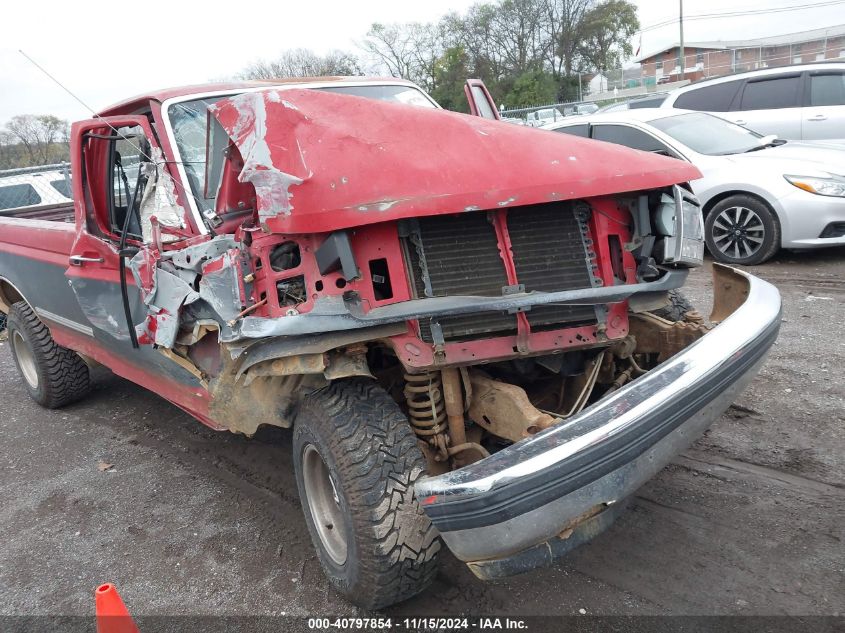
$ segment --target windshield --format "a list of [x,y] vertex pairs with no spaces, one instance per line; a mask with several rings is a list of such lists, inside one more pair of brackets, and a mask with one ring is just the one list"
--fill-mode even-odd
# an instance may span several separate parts
[[760,147],[761,135],[745,128],[709,114],[696,112],[653,120],[648,123],[698,153],[708,155],[725,155],[742,153]]
[[[168,114],[179,156],[195,201],[201,211],[214,210],[219,182],[219,169],[210,169],[213,186],[207,186],[206,179],[208,174],[206,166],[208,127],[208,107],[220,100],[234,95],[228,94],[176,103],[168,107]],[[323,91],[357,96],[396,103],[432,108],[437,107],[422,91],[412,86],[400,85],[366,85],[364,86],[337,86],[314,88]],[[211,143],[211,150],[222,156],[226,148],[220,147],[218,143]]]

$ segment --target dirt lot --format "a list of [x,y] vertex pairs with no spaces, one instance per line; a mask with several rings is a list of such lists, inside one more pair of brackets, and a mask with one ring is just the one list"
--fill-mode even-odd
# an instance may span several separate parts
[[[5,342],[0,347],[0,614],[91,614],[93,587],[104,581],[116,582],[134,614],[354,614],[359,612],[333,593],[322,576],[304,524],[292,474],[289,432],[266,430],[252,440],[209,430],[160,398],[104,371],[97,372],[96,390],[88,400],[58,412],[39,409],[24,393]],[[428,593],[389,611],[391,615],[528,614],[713,614],[845,614],[845,339],[845,249],[807,254],[784,254],[755,272],[779,286],[785,302],[782,334],[759,378],[702,440],[638,492],[626,514],[606,533],[556,567],[495,583],[482,583],[449,554],[444,556],[438,580]],[[693,274],[688,295],[706,307],[710,274],[702,270]],[[99,461],[114,467],[101,472]]]

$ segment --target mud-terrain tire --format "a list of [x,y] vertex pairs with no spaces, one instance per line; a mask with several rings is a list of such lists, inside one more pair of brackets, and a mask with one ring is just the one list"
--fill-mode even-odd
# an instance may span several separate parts
[[377,609],[405,600],[426,589],[436,574],[440,537],[414,498],[414,483],[425,474],[426,463],[407,420],[393,399],[372,380],[356,378],[336,381],[306,397],[295,422],[293,444],[296,479],[305,519],[324,571],[332,586],[355,604],[368,609]]
[[88,365],[74,352],[56,344],[49,331],[26,302],[18,302],[12,306],[7,318],[8,342],[15,362],[27,392],[38,404],[51,409],[59,408],[76,401],[85,396],[90,391],[90,379]]
[[[773,211],[760,199],[747,195],[733,195],[715,204],[705,219],[705,241],[710,254],[716,261],[740,265],[756,265],[764,263],[777,253],[781,246],[781,228],[778,220]],[[731,235],[732,229],[742,233],[738,236]],[[732,244],[739,240],[736,250]],[[752,240],[763,240],[758,243]]]
[[694,311],[694,306],[682,293],[679,289],[672,289],[668,291],[669,304],[663,307],[653,311],[653,314],[667,320],[675,322],[682,321],[687,313]]

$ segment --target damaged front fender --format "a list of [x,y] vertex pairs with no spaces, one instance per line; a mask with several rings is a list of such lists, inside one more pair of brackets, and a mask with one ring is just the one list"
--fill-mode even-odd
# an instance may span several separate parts
[[154,249],[142,248],[128,263],[147,310],[146,318],[135,330],[141,344],[152,344],[166,348],[172,348],[183,324],[185,307],[192,306],[192,321],[210,319],[219,323],[222,335],[226,335],[227,321],[239,314],[244,300],[239,250],[233,236],[220,236],[181,250],[160,252]]

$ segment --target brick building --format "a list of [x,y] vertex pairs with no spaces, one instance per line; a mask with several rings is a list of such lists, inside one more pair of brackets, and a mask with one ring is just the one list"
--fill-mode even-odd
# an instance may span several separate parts
[[633,60],[641,64],[643,77],[653,77],[659,83],[684,79],[694,80],[762,68],[837,59],[845,60],[845,24],[776,36],[732,41],[685,42],[683,72],[681,68],[680,49],[678,42],[660,50],[643,55]]

